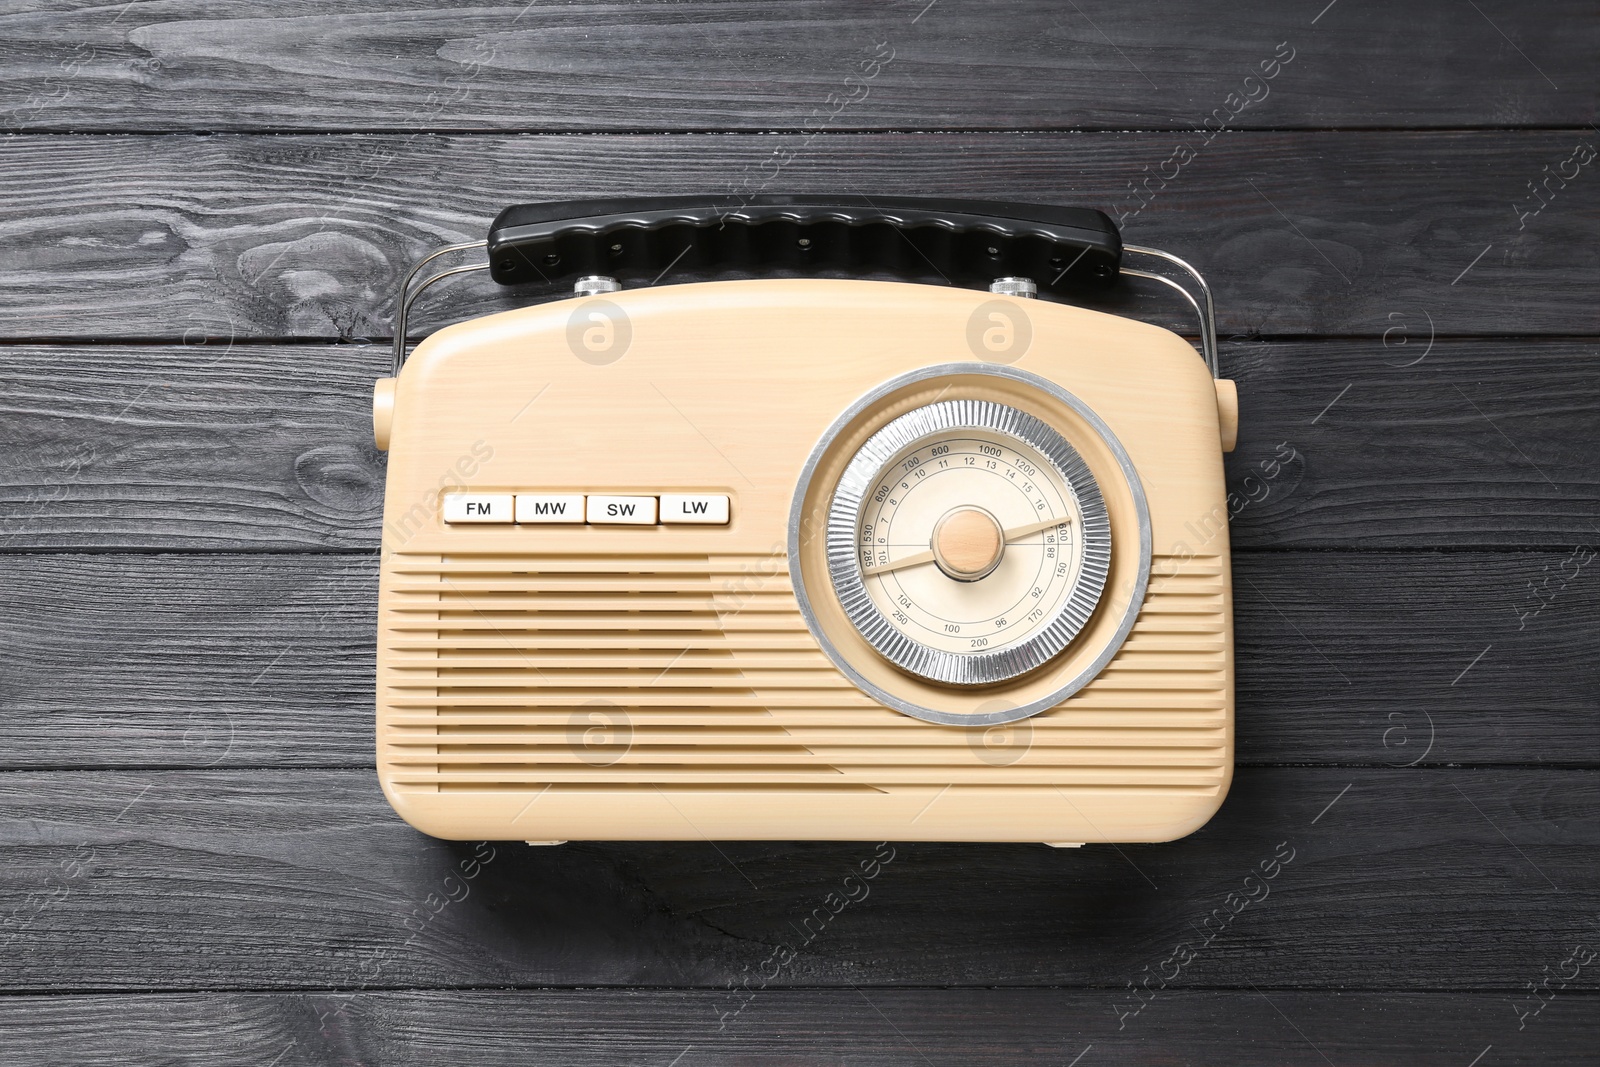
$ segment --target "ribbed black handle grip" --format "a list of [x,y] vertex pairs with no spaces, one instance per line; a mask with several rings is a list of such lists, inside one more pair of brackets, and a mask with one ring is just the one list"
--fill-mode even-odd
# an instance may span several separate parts
[[1042,293],[1111,284],[1117,278],[1123,248],[1119,233],[1110,218],[1098,210],[988,201],[834,196],[762,196],[744,200],[683,196],[554,202],[510,206],[494,220],[488,238],[489,269],[494,280],[506,285],[598,275],[654,281],[669,270],[684,274],[807,274],[886,275],[904,279],[979,286],[1004,275],[1032,278]]

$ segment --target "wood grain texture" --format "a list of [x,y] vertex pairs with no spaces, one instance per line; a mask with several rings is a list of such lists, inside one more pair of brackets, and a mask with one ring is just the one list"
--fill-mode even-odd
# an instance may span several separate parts
[[[1191,258],[1215,286],[1221,332],[1242,336],[1390,335],[1398,325],[1420,334],[1599,334],[1600,182],[1581,169],[1539,209],[1527,185],[1564,166],[1589,133],[1498,131],[1417,133],[1237,132],[1210,141],[1175,133],[536,137],[398,136],[17,137],[0,145],[0,191],[11,208],[0,222],[0,337],[15,339],[355,338],[390,335],[395,281],[413,261],[445,244],[482,238],[493,215],[510,203],[581,196],[692,192],[733,198],[760,191],[958,195],[1098,206],[1121,218],[1126,239]],[[423,301],[419,331],[551,293],[493,293],[491,282],[457,278]],[[1142,290],[1101,306],[1191,327],[1181,304],[1148,282]],[[1166,164],[1180,144],[1195,154],[1182,168]]]
[[[887,1063],[1590,1064],[1600,1037],[1599,966],[1530,993],[1600,939],[1600,719],[1597,697],[1600,387],[1600,178],[1573,153],[1596,142],[1595,16],[1580,0],[1197,6],[957,0],[512,4],[73,1],[0,10],[0,184],[0,668],[0,1043],[0,1064]],[[1226,806],[1201,832],[1175,844],[1061,851],[1031,846],[899,845],[861,901],[827,910],[871,846],[807,843],[460,845],[423,838],[392,814],[372,772],[373,591],[385,461],[369,441],[370,384],[388,365],[387,338],[399,273],[438,245],[477,238],[506,203],[585,196],[759,191],[978,196],[1103,207],[1136,242],[1187,256],[1210,277],[1242,406],[1239,449],[1229,458],[1238,650],[1238,774]],[[553,294],[461,278],[427,297],[415,332]],[[1130,292],[1100,306],[1188,329],[1172,300]],[[1268,882],[1244,880],[1285,847],[1295,852]]]
[[68,1054],[76,1064],[128,1067],[210,1062],[221,1052],[236,1062],[324,1065],[375,1064],[433,1066],[470,1047],[474,1064],[520,1066],[533,1060],[592,1067],[638,1064],[750,1065],[955,1063],[1012,1067],[1020,1063],[1083,1064],[1223,1063],[1247,1067],[1372,1063],[1461,1067],[1492,1044],[1487,1062],[1589,1065],[1600,1026],[1592,991],[1564,991],[1519,1032],[1514,995],[1332,992],[1266,989],[1234,991],[1168,990],[1120,1030],[1107,989],[874,989],[869,991],[767,990],[726,1027],[718,1022],[743,996],[707,990],[354,992],[88,995],[73,997],[12,996],[0,1001],[0,1063],[32,1064]]
[[[1239,127],[1584,125],[1596,116],[1590,65],[1598,36],[1591,8],[1574,0],[1524,7],[1496,1],[1475,12],[1438,0],[1396,7],[1288,8],[1260,0],[1204,9],[1172,0],[1134,10],[1102,2],[1064,8],[1037,0],[910,2],[865,7],[840,0],[773,5],[752,2],[475,5],[424,0],[373,6],[341,0],[307,10],[281,0],[241,8],[212,0],[185,0],[115,8],[83,3],[9,12],[0,23],[0,57],[13,83],[1,101],[11,127],[81,131],[283,129],[623,130],[877,128],[1195,128],[1218,107]],[[1261,64],[1276,55],[1294,57],[1264,87]],[[857,63],[875,52],[893,58],[867,78]]]
[[[371,440],[371,381],[386,372],[389,354],[380,346],[249,346],[222,343],[186,346],[17,346],[0,348],[0,440],[11,461],[0,469],[0,550],[377,550],[385,467]],[[1590,340],[1429,341],[1425,323],[1399,319],[1389,340],[1227,345],[1223,371],[1238,380],[1241,408],[1239,446],[1227,457],[1235,548],[1570,548],[1600,540],[1600,480],[1590,446],[1600,431],[1600,348]]]
[[[377,550],[384,483],[384,458],[372,442],[372,382],[387,371],[388,357],[378,346],[261,347],[223,344],[171,347],[44,347],[10,350],[0,373],[5,395],[0,402],[0,437],[15,459],[0,477],[8,483],[0,552],[54,547],[215,549],[220,548]],[[51,528],[63,537],[51,546]]]
[[[421,837],[393,815],[369,770],[97,773],[25,773],[0,774],[0,893],[10,904],[0,981],[8,990],[349,989],[505,986],[704,986],[741,992],[781,946],[793,950],[768,987],[907,985],[1093,986],[1115,999],[1187,943],[1181,987],[1519,991],[1592,934],[1600,890],[1590,875],[1600,838],[1600,771],[1245,768],[1220,814],[1199,833],[1174,844],[1057,850],[1042,846],[894,845],[807,843],[615,843],[536,848],[444,842]],[[876,875],[855,888],[842,881],[877,856]],[[825,903],[842,885],[858,898],[850,904]]]
[[[0,756],[3,768],[371,766],[373,762],[373,674],[376,559],[369,556],[30,554],[0,557],[0,637],[9,654],[0,661],[0,686],[11,743]],[[1600,765],[1600,716],[1595,715],[1600,668],[1592,654],[1600,637],[1600,560],[1578,568],[1567,553],[1285,553],[1242,554],[1234,560],[1237,667],[1237,757],[1243,764],[1488,764]]]

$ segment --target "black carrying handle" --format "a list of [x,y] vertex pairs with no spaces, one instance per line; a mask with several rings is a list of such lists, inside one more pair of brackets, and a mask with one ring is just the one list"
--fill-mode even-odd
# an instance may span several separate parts
[[1119,232],[1107,214],[1091,209],[957,199],[763,195],[746,199],[683,196],[586,200],[517,205],[503,210],[492,223],[487,242],[490,276],[507,285],[598,275],[656,280],[668,270],[688,273],[889,275],[907,280],[986,285],[998,277],[1029,277],[1042,293],[1111,285],[1118,278],[1123,248]]

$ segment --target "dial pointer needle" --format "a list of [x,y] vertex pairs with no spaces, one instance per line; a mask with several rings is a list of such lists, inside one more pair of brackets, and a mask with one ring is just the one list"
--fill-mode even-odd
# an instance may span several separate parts
[[886,563],[863,569],[863,575],[868,577],[907,567],[933,562],[935,558],[934,552],[930,549],[915,553]]
[[[935,558],[934,552],[929,549],[881,564],[863,569],[863,576],[868,577],[904,568],[933,562]],[[1002,532],[1003,542],[1008,544],[1023,537],[1072,522],[1071,516],[1059,518],[1053,518],[1007,529]]]
[[1010,543],[1023,537],[1059,526],[1070,524],[1073,518],[1068,517],[1052,518],[1004,530],[1002,535],[1004,543]]

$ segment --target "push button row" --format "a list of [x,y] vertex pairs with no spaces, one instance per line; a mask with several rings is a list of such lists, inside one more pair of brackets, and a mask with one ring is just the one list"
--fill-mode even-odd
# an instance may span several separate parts
[[443,520],[449,524],[480,523],[634,525],[680,524],[725,525],[730,521],[729,497],[721,494],[662,494],[658,496],[515,493],[480,493],[459,492],[443,494]]

